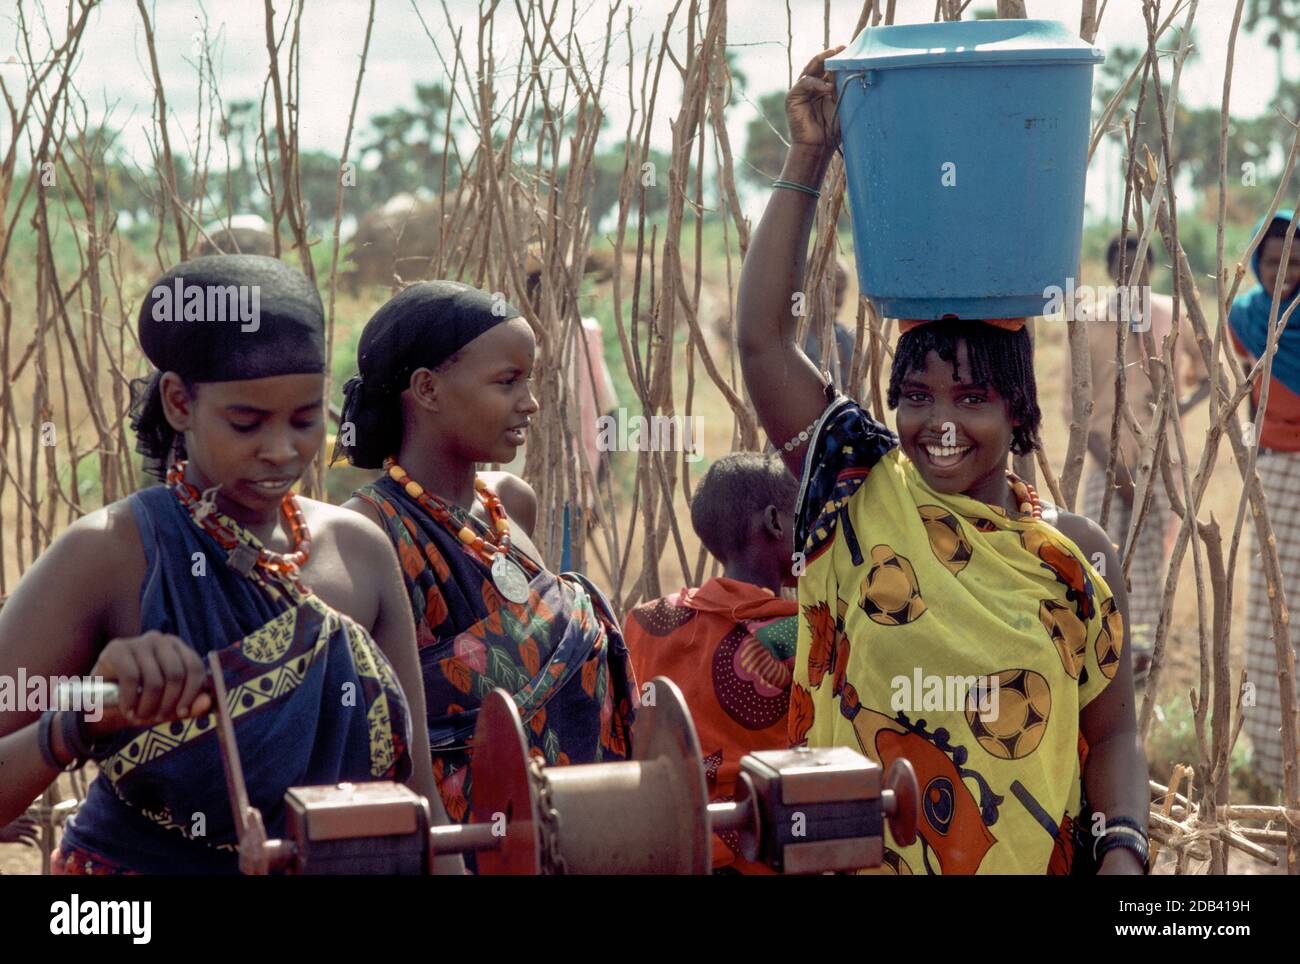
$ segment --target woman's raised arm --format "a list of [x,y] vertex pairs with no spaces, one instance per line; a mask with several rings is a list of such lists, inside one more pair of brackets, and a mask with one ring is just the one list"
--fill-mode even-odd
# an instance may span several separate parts
[[[796,478],[801,474],[805,444],[799,443],[788,450],[779,447],[812,424],[826,407],[825,382],[817,369],[796,344],[796,292],[802,291],[809,240],[817,198],[795,188],[775,187],[749,247],[742,270],[738,306],[738,339],[743,377],[761,423]],[[792,141],[780,179],[817,191],[839,138],[834,111],[834,86],[824,68],[824,60],[844,49],[839,47],[820,52],[807,66],[785,100]]]

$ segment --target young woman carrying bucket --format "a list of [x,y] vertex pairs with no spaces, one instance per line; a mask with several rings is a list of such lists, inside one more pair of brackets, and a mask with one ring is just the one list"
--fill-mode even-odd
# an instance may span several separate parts
[[[901,322],[887,397],[897,412],[897,436],[829,384],[797,347],[791,297],[801,287],[818,188],[839,138],[833,85],[824,63],[839,47],[814,57],[786,98],[792,147],[745,260],[741,281],[738,332],[743,374],[760,419],[800,484],[797,520],[800,620],[790,717],[792,744],[853,746],[886,765],[900,755],[912,761],[924,791],[918,841],[905,849],[887,840],[886,868],[901,873],[1141,873],[1146,863],[1148,794],[1145,757],[1137,738],[1122,581],[1110,587],[1099,571],[1121,572],[1113,548],[1095,522],[1041,503],[1032,487],[1007,472],[1007,454],[1037,449],[1039,417],[1030,345],[1022,320]],[[952,700],[952,680],[965,681],[967,698]],[[991,688],[998,694],[990,707],[973,699]],[[922,693],[905,681],[938,681]]]

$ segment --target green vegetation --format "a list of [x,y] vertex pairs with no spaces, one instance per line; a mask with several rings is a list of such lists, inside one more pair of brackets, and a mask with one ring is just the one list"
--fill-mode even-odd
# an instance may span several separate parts
[[[1162,784],[1167,784],[1174,765],[1178,763],[1195,764],[1200,755],[1195,733],[1194,718],[1190,703],[1184,694],[1158,705],[1146,743],[1146,749],[1150,778]],[[1229,769],[1233,796],[1238,800],[1246,799],[1259,804],[1275,803],[1280,791],[1267,786],[1255,772],[1247,738],[1241,737],[1231,753]]]

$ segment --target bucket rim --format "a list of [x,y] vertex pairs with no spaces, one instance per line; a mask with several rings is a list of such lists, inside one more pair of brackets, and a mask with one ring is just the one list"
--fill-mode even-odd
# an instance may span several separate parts
[[1004,19],[939,23],[899,24],[865,28],[843,52],[826,60],[825,69],[834,72],[915,67],[1051,65],[1095,65],[1105,60],[1105,51],[1077,37],[1062,21],[1046,19]]

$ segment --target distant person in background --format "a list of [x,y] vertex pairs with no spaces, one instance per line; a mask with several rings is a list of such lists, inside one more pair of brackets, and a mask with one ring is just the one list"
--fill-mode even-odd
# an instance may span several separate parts
[[32,817],[24,815],[7,824],[0,827],[0,844],[8,844],[17,843],[35,847],[39,846],[41,827]]
[[[603,334],[599,321],[593,317],[582,317],[582,341],[577,344],[567,365],[569,398],[578,397],[579,404],[580,439],[597,486],[601,485],[604,476],[609,470],[609,454],[600,451],[598,444],[600,417],[616,410],[618,399],[611,374],[605,360],[603,345]],[[570,532],[571,503],[565,502],[561,572],[572,568],[572,542]],[[590,505],[577,507],[580,530],[585,536]],[[580,470],[578,476],[579,492],[582,486]]]
[[803,342],[803,351],[818,369],[829,371],[837,388],[844,391],[848,383],[856,338],[855,333],[839,320],[838,316],[844,304],[848,285],[848,273],[843,263],[837,259],[834,263],[835,275],[834,307],[836,318],[833,323],[836,351],[833,361],[829,356],[824,361],[821,346],[821,326],[814,318],[810,323]]
[[[636,676],[642,684],[662,674],[679,685],[691,710],[705,759],[709,793],[714,802],[734,799],[740,757],[754,750],[786,748],[792,667],[798,634],[797,601],[781,597],[781,588],[796,584],[792,571],[794,515],[798,484],[777,456],[738,451],[712,463],[691,500],[691,524],[703,544],[723,565],[723,576],[634,608],[625,620],[624,631]],[[738,838],[732,834],[713,835],[714,869],[728,867],[747,873],[765,873],[765,868],[740,857]]]
[[190,254],[191,258],[225,254],[248,254],[266,256],[275,256],[275,242],[270,226],[263,218],[255,214],[240,214],[226,219],[219,219],[208,224]]
[[0,827],[0,844],[22,844],[36,849],[40,848],[41,830],[40,825],[31,817],[24,815],[7,824]]
[[[1154,420],[1157,394],[1150,378],[1142,332],[1147,320],[1142,317],[1143,301],[1135,294],[1127,300],[1112,290],[1106,302],[1080,312],[1087,322],[1094,405],[1088,431],[1088,450],[1091,456],[1082,513],[1100,522],[1106,483],[1115,400],[1116,324],[1125,324],[1128,330],[1125,352],[1126,401],[1138,423],[1148,430]],[[1173,518],[1162,477],[1155,475],[1150,509],[1133,549],[1134,557],[1128,571],[1130,586],[1129,598],[1135,679],[1143,679],[1149,670],[1173,532]],[[1133,514],[1139,447],[1137,440],[1121,416],[1115,471],[1115,488],[1105,529],[1122,556]],[[1173,357],[1178,417],[1208,396],[1209,386],[1203,363],[1184,312]],[[1173,299],[1167,295],[1150,293],[1149,328],[1157,351],[1162,351],[1164,338],[1172,331]],[[1126,238],[1126,257],[1121,265],[1121,238],[1116,234],[1107,247],[1107,270],[1117,290],[1127,282],[1121,271],[1131,269],[1139,246],[1137,237]],[[1149,286],[1153,255],[1149,246],[1138,285]],[[1165,448],[1178,479],[1178,451],[1172,441]],[[1067,423],[1072,417],[1071,392],[1064,397]],[[1194,389],[1182,398],[1185,387]]]
[[[1262,380],[1256,382],[1251,397],[1251,412],[1259,445],[1257,472],[1264,492],[1277,549],[1287,605],[1294,610],[1300,597],[1300,323],[1294,315],[1280,334],[1272,364],[1267,409],[1259,414]],[[1254,747],[1255,772],[1278,787],[1282,781],[1281,703],[1270,608],[1263,564],[1257,558],[1249,567],[1246,666],[1249,680],[1255,684],[1255,706],[1245,708],[1245,729]],[[1252,259],[1252,267],[1260,283],[1233,300],[1229,320],[1234,347],[1248,367],[1264,354],[1275,287],[1279,280],[1285,235],[1294,213],[1288,209],[1276,213]],[[1300,291],[1300,242],[1293,245],[1281,286],[1277,318],[1281,318]],[[1294,649],[1300,639],[1300,631],[1291,629],[1291,644]]]

